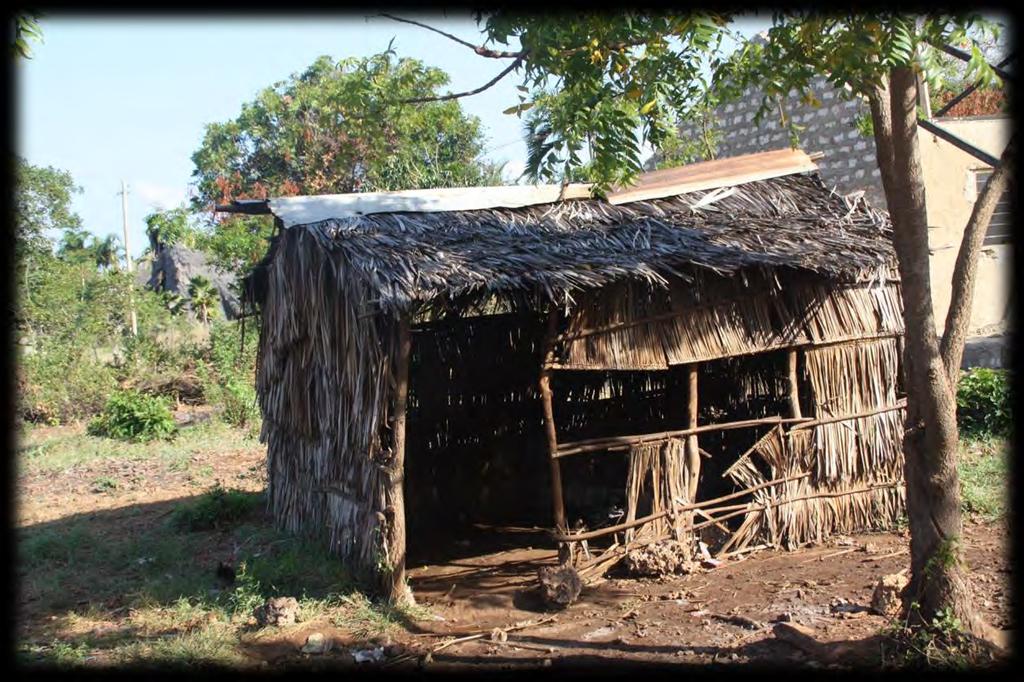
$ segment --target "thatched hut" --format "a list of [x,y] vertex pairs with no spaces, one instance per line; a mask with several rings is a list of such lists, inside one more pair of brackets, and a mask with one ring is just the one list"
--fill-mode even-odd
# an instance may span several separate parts
[[888,525],[902,513],[901,301],[888,219],[868,206],[828,191],[803,152],[784,150],[648,173],[637,185],[595,200],[586,186],[475,188],[289,198],[236,204],[224,210],[273,212],[279,229],[264,260],[247,282],[247,294],[262,311],[257,384],[268,450],[269,504],[280,525],[292,531],[322,535],[349,566],[375,573],[391,596],[403,595],[406,540],[438,539],[461,522],[539,524],[550,528],[563,558],[585,575],[609,566],[628,549],[670,538],[688,549],[728,554],[760,545],[793,547],[828,535]]

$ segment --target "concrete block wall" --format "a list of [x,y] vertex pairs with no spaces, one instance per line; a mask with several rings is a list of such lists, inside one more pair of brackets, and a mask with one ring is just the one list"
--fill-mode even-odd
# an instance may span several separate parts
[[[804,129],[799,131],[800,147],[807,152],[823,152],[825,156],[817,162],[823,182],[845,195],[862,189],[871,205],[886,209],[873,138],[862,137],[855,125],[856,119],[868,110],[867,103],[857,98],[847,100],[820,76],[814,83],[813,92],[821,102],[819,108],[805,104],[792,96],[785,106],[786,115]],[[762,98],[760,90],[748,89],[739,100],[720,106],[717,110],[718,127],[722,134],[717,146],[717,158],[722,158],[790,147],[789,132],[780,122],[777,108],[766,113],[758,126],[752,121]],[[697,126],[688,123],[681,127],[681,135],[696,137],[699,133]]]

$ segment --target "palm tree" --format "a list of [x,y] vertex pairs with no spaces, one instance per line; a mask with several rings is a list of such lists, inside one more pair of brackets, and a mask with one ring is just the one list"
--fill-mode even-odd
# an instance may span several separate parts
[[208,279],[200,275],[196,275],[190,279],[188,287],[188,292],[191,304],[193,309],[203,324],[208,324],[212,311],[219,298],[218,292],[213,286]]
[[119,258],[121,249],[119,245],[119,240],[116,236],[111,234],[101,240],[94,238],[90,246],[92,252],[98,268],[117,269],[119,265]]

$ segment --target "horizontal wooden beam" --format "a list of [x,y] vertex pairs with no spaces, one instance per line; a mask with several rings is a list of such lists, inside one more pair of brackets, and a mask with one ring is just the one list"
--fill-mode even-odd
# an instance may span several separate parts
[[673,504],[672,508],[631,521],[596,530],[576,533],[552,533],[552,538],[559,542],[570,542],[586,540],[633,528],[667,516],[671,513],[677,514],[688,511],[708,507],[714,504],[738,498],[769,486],[809,477],[812,472],[806,472],[792,476],[773,480],[740,491],[716,498],[700,502],[683,505]]
[[825,418],[817,419],[791,427],[790,431],[812,428],[822,425],[866,417],[893,411],[904,409],[906,406],[906,399],[901,399],[894,405],[888,406],[852,414],[835,416]]
[[229,204],[216,205],[214,211],[220,213],[234,213],[252,215],[270,215],[271,211],[267,200],[237,200]]
[[[747,300],[751,297],[749,293],[743,293],[736,296],[732,296],[688,307],[683,310],[672,311],[582,330],[564,332],[556,337],[556,342],[573,341],[594,335],[603,334],[650,323],[664,321],[687,316],[696,311],[701,311],[720,306]],[[871,288],[877,286],[878,282],[860,282],[842,287],[843,290],[850,289]],[[899,278],[886,278],[883,283],[887,284],[900,282]]]
[[769,417],[716,424],[709,424],[691,428],[653,433],[599,438],[563,443],[559,445],[556,457],[560,457],[579,453],[653,442],[711,431],[728,430],[786,423],[796,423],[813,420],[809,418],[787,418],[779,416]]
[[575,371],[664,371],[669,367],[687,364],[691,362],[705,362],[726,357],[730,358],[756,355],[783,350],[809,349],[879,340],[890,338],[899,338],[903,336],[903,332],[883,332],[876,334],[857,336],[847,336],[822,341],[804,340],[762,346],[747,350],[720,355],[695,357],[686,362],[674,363],[665,367],[653,367],[649,368],[639,367],[620,368],[597,365],[589,365],[585,366],[562,363],[552,363],[544,366],[554,370]]

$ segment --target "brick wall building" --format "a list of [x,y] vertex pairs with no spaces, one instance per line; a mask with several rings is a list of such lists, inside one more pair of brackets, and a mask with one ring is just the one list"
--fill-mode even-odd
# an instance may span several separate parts
[[[785,114],[804,130],[799,131],[800,147],[808,153],[822,152],[825,156],[817,162],[822,179],[841,193],[846,194],[863,190],[868,201],[879,208],[886,208],[873,138],[866,137],[857,130],[856,121],[868,112],[867,103],[858,98],[846,99],[822,77],[815,80],[813,91],[822,104],[816,107],[799,102],[795,97],[786,102]],[[751,88],[737,101],[720,106],[716,111],[717,127],[722,134],[717,146],[717,158],[790,147],[788,130],[780,123],[778,112],[768,112],[757,126],[752,121],[761,101],[761,91]],[[687,124],[680,129],[683,137],[696,137],[699,133],[695,125]]]

